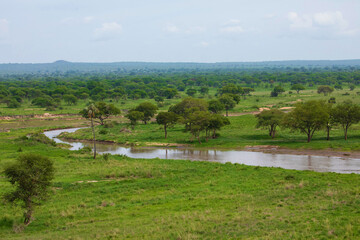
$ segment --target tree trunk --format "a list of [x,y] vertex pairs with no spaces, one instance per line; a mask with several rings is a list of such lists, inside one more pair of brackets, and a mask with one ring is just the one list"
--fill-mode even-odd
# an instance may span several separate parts
[[24,218],[24,223],[25,225],[29,225],[31,221],[33,210],[32,204],[30,199],[28,199],[26,203],[26,212],[24,214],[25,220]]
[[228,117],[228,110],[226,108],[226,117]]
[[202,144],[200,140],[200,135],[197,137],[198,139],[199,144]]
[[91,118],[91,126],[93,135],[93,139],[94,153],[94,159],[96,159],[96,142],[95,133],[93,121],[93,118]]
[[311,136],[311,132],[312,131],[308,130],[307,135],[308,136],[307,140],[308,144],[311,140],[312,134]]
[[273,140],[275,137],[276,133],[276,129],[274,128],[272,132],[272,136],[271,136]]
[[347,125],[344,129],[344,132],[345,140],[347,140],[347,133],[348,127]]
[[327,139],[329,142],[330,138],[330,128],[331,127],[327,126]]
[[167,129],[166,125],[164,125],[165,137],[166,140],[167,138]]

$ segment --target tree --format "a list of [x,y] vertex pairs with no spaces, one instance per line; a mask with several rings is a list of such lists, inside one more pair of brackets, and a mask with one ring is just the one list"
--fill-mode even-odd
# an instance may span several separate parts
[[211,116],[211,114],[207,111],[197,111],[190,114],[188,120],[187,120],[189,124],[190,128],[186,129],[188,131],[196,138],[198,139],[199,144],[201,144],[200,135],[203,131],[207,130]]
[[[96,107],[96,111],[94,111],[94,115],[91,117],[100,121],[96,121],[102,125],[104,125],[106,119],[113,115],[117,115],[121,113],[120,109],[119,109],[112,104],[107,104],[104,102],[98,102],[94,104],[93,103],[89,105],[94,105],[94,110]],[[90,118],[88,114],[88,109],[86,108],[80,112],[81,115],[86,118]]]
[[230,124],[230,123],[229,119],[221,115],[217,114],[212,114],[210,117],[207,128],[207,132],[206,137],[208,138],[210,134],[211,130],[212,132],[212,137],[213,139],[217,137],[216,135],[216,131],[221,129],[222,127]]
[[222,104],[219,100],[215,99],[216,100],[210,100],[208,103],[209,107],[208,108],[210,112],[217,114],[222,112],[225,108],[224,104]]
[[269,136],[270,136],[273,138],[275,138],[276,132],[276,127],[280,125],[285,114],[280,110],[276,109],[273,109],[269,110],[265,110],[258,114],[256,116],[258,122],[257,123],[257,127],[263,127],[268,128],[269,132]]
[[246,98],[247,97],[245,96],[250,95],[250,93],[256,91],[252,88],[248,87],[243,87],[241,90],[241,94],[245,100]]
[[[327,139],[329,142],[330,138],[330,131],[335,123],[334,121],[333,114],[333,105],[334,103],[329,100],[327,104],[326,102],[323,107],[328,114],[328,118],[325,125],[327,135]],[[335,99],[334,100],[335,102]]]
[[270,95],[272,96],[270,97],[276,97],[280,94],[286,91],[285,90],[284,88],[280,86],[278,86],[274,87],[274,88]]
[[174,105],[169,108],[169,112],[173,112],[177,114],[185,119],[189,116],[188,115],[196,111],[207,111],[208,109],[208,104],[205,100],[188,97],[188,98],[183,99],[182,101]]
[[333,110],[333,118],[335,123],[338,123],[343,127],[345,140],[347,140],[348,136],[348,130],[352,124],[358,123],[360,120],[360,107],[350,101],[346,101],[342,103],[337,105]]
[[159,108],[155,105],[149,102],[144,102],[140,104],[133,110],[144,113],[143,114],[143,116],[142,120],[144,123],[145,124],[155,115],[158,109]]
[[199,91],[202,95],[208,94],[209,90],[209,87],[205,86],[202,86]]
[[193,97],[197,92],[197,90],[193,88],[189,88],[186,92],[187,95],[191,97]]
[[96,157],[96,140],[95,136],[94,123],[93,119],[98,115],[99,111],[95,104],[91,103],[91,104],[86,107],[86,108],[81,111],[80,112],[80,113],[84,118],[89,119],[90,119],[91,123],[91,127],[93,135],[93,139],[94,153],[94,160]]
[[69,105],[75,105],[77,102],[77,98],[72,94],[66,94],[62,96],[64,97],[63,98],[65,102]]
[[305,87],[301,84],[295,84],[291,86],[291,90],[296,90],[297,92],[298,95],[301,90],[305,90]]
[[330,86],[326,85],[322,85],[318,87],[317,92],[319,94],[323,93],[324,95],[325,96],[326,96],[334,91],[334,90],[335,89]]
[[307,135],[307,142],[310,142],[313,136],[314,132],[320,129],[325,125],[327,121],[329,116],[324,107],[324,101],[311,100],[307,102],[301,102],[296,104],[294,109],[291,112],[286,114],[283,121],[283,125],[293,130],[297,130]]
[[178,121],[179,117],[178,115],[172,112],[161,112],[156,116],[156,120],[159,125],[163,125],[164,126],[165,138],[166,140],[167,136],[167,128],[173,125]]
[[25,209],[24,218],[24,224],[26,225],[30,224],[35,206],[38,205],[48,197],[49,193],[49,187],[54,176],[54,171],[53,162],[47,157],[36,154],[32,154],[28,153],[20,156],[17,160],[17,162],[7,167],[4,172],[6,177],[7,177],[12,185],[16,187],[14,191],[5,195],[5,199],[11,202],[20,201],[24,204],[21,206]]
[[130,120],[130,124],[133,130],[134,130],[135,126],[138,123],[136,122],[144,118],[144,113],[142,112],[137,111],[133,110],[132,110],[125,116]]
[[354,84],[350,84],[349,87],[350,91],[353,91],[354,90],[356,86]]
[[230,95],[225,94],[223,95],[219,98],[219,101],[224,105],[226,112],[226,116],[228,116],[228,110],[233,109],[235,107],[236,103]]

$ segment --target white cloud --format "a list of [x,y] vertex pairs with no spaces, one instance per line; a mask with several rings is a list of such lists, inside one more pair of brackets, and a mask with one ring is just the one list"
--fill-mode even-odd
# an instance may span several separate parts
[[209,47],[210,45],[210,43],[205,41],[201,41],[203,42],[200,42],[200,45],[203,47]]
[[0,19],[0,38],[6,37],[8,35],[9,27],[9,22],[5,19]]
[[94,19],[94,17],[92,16],[86,16],[88,17],[84,17],[83,20],[84,23],[89,23],[93,21]]
[[334,12],[319,12],[312,15],[300,15],[295,12],[289,12],[287,17],[290,22],[290,29],[297,31],[301,30],[302,31],[307,31],[311,32],[325,36],[338,35],[348,35],[348,36],[357,34],[358,30],[350,28],[348,22],[344,19],[343,15],[339,10]]
[[122,26],[116,22],[112,22],[108,23],[103,23],[101,27],[94,30],[94,35],[96,40],[108,40],[115,37],[121,33],[122,31]]
[[175,25],[171,24],[167,24],[164,28],[164,31],[172,33],[176,33],[180,31],[180,29]]
[[291,22],[290,27],[292,29],[307,29],[311,28],[313,24],[311,23],[313,22],[311,17],[307,15],[300,16],[295,12],[289,12],[287,17],[290,21]]
[[243,33],[245,31],[244,29],[240,24],[240,20],[234,19],[232,19],[220,29],[221,32],[232,33]]

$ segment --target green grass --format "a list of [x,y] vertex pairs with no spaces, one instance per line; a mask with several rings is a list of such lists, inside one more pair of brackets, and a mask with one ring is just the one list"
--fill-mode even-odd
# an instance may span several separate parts
[[[292,91],[293,93],[289,94],[290,85],[286,84],[284,86],[286,92],[274,98],[270,98],[270,91],[273,89],[255,88],[255,92],[252,93],[252,96],[247,96],[246,99],[242,99],[238,105],[233,109],[228,112],[232,113],[253,111],[257,111],[257,107],[269,107],[270,105],[274,107],[288,107],[293,105],[296,101],[301,100],[306,101],[316,99],[322,99],[327,100],[331,97],[335,97],[337,102],[341,102],[345,100],[350,100],[360,104],[360,99],[357,93],[360,89],[356,88],[352,92],[347,89],[341,90],[336,90],[328,96],[324,96],[321,94],[317,94],[316,87],[308,88],[296,95],[296,91]],[[29,101],[25,101],[20,108],[13,109],[8,107],[3,103],[0,104],[0,115],[29,115],[49,113],[56,114],[76,114],[84,108],[88,102],[88,100],[79,100],[76,105],[68,105],[64,102],[61,103],[62,110],[59,108],[54,111],[46,111],[46,109],[34,106]],[[138,99],[136,100],[129,99],[125,100],[120,100],[117,102],[112,102],[120,109],[125,110],[133,108],[137,105],[145,101],[148,101],[157,104],[153,99]],[[168,110],[169,106],[181,101],[181,98],[175,98],[173,99],[166,99],[164,106],[160,107],[161,112],[162,111]],[[200,94],[196,94],[195,97],[201,97],[207,100],[215,98],[217,88],[210,88],[209,94],[204,96]],[[179,92],[182,98],[187,97],[187,95],[183,92]],[[351,95],[343,95],[348,92]],[[110,100],[106,100],[106,102],[110,102]]]
[[[247,146],[266,145],[275,145],[288,148],[299,149],[327,149],[329,148],[339,150],[360,150],[360,125],[353,125],[349,131],[349,137],[347,141],[344,140],[342,127],[335,127],[331,132],[331,140],[327,142],[325,130],[317,131],[314,135],[313,140],[309,143],[306,142],[307,138],[306,135],[296,132],[292,132],[286,129],[278,128],[276,139],[271,139],[266,129],[260,129],[256,128],[256,119],[254,115],[245,115],[239,116],[229,117],[231,125],[225,127],[219,132],[221,136],[216,139],[210,139],[207,143],[203,137],[201,146],[195,139],[191,142],[191,134],[183,131],[184,125],[177,125],[173,128],[168,129],[168,138],[164,139],[164,132],[161,125],[154,123],[155,122],[146,125],[142,124],[137,125],[134,130],[130,133],[121,130],[129,126],[127,123],[120,123],[111,128],[106,128],[102,126],[96,127],[96,136],[97,140],[108,141],[113,141],[121,144],[136,145],[159,145],[159,143],[164,145],[173,143],[180,144],[184,144],[196,147],[209,148],[223,148],[232,149],[243,148]],[[83,139],[92,140],[92,135],[91,128],[80,130],[74,133],[64,134],[63,136],[76,139]],[[105,134],[100,133],[105,130]]]
[[[111,156],[107,162],[99,158],[95,160],[80,151],[70,151],[18,138],[38,129],[20,129],[0,134],[0,143],[2,147],[0,165],[1,169],[21,154],[27,152],[35,152],[49,157],[55,161],[56,174],[53,183],[53,196],[35,211],[35,220],[22,232],[14,233],[12,225],[16,226],[22,222],[22,211],[19,206],[2,203],[0,207],[0,239],[336,239],[355,239],[360,237],[360,198],[359,175],[351,174],[322,173],[246,166],[237,164],[230,164],[152,159],[134,159],[118,156]],[[11,186],[1,173],[0,178],[0,194],[10,191]],[[20,146],[23,152],[18,152]],[[243,118],[236,118],[239,122]]]

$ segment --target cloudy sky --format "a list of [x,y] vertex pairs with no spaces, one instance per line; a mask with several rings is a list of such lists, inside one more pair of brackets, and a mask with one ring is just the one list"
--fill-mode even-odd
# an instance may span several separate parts
[[360,0],[251,0],[92,0],[0,0],[0,63],[18,62],[27,63],[52,62],[60,59],[77,62],[107,62],[130,61],[175,62],[209,62],[254,61],[309,59],[360,59]]

